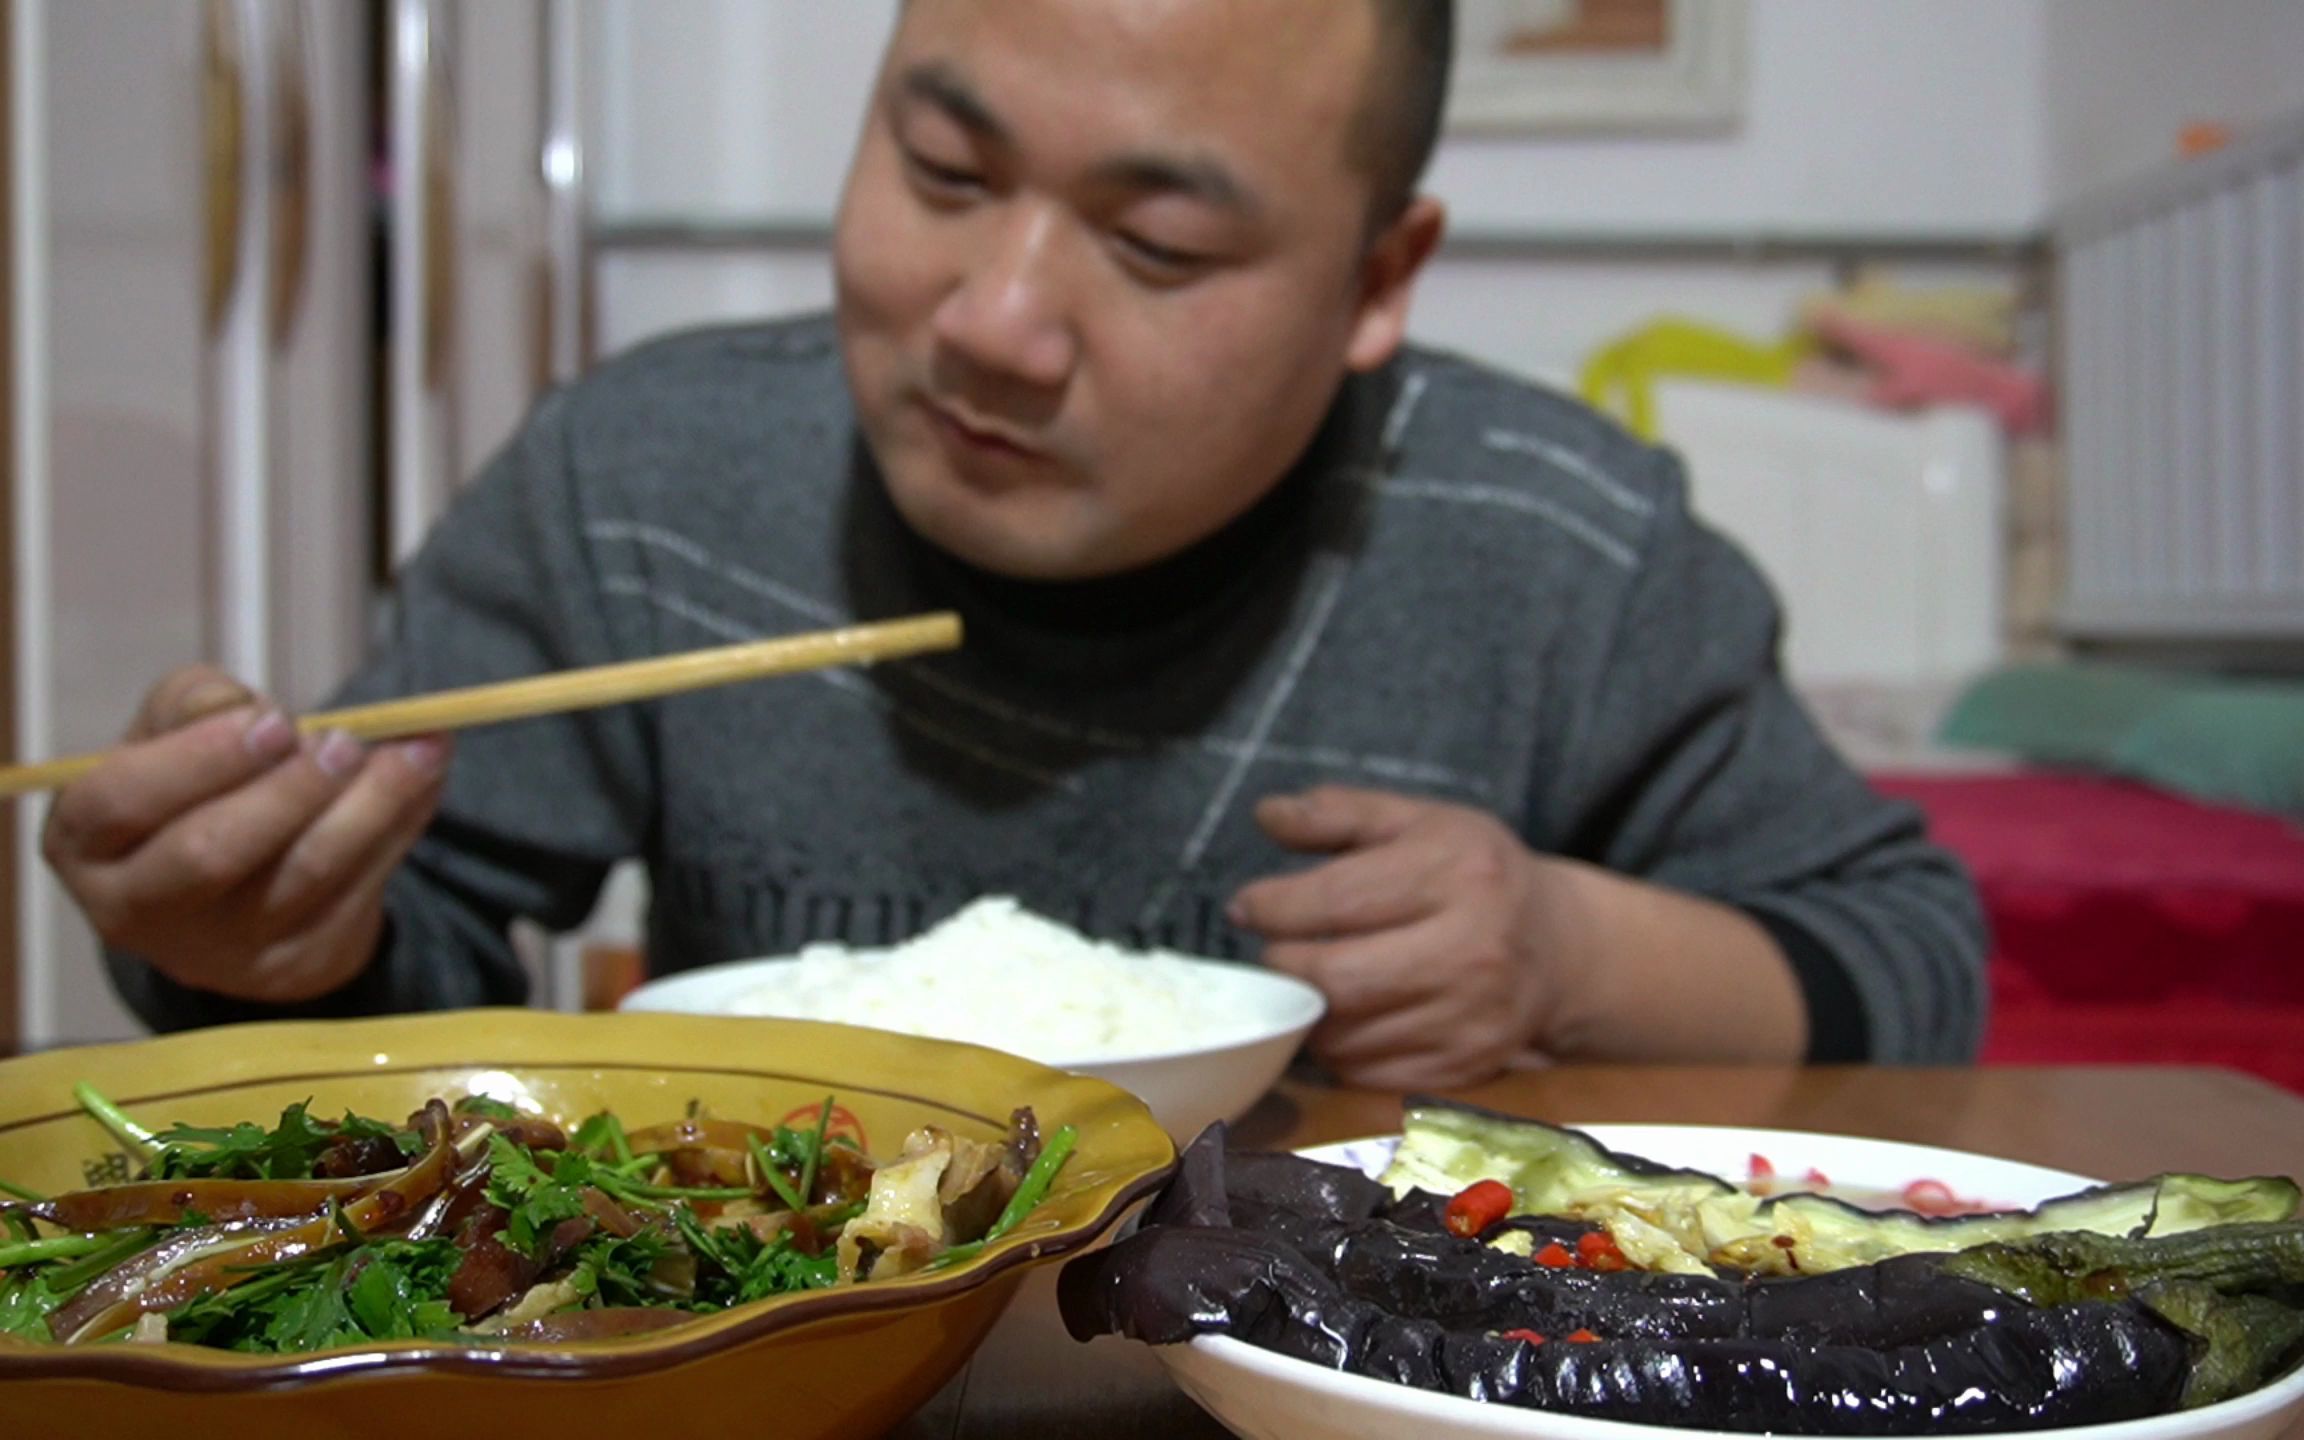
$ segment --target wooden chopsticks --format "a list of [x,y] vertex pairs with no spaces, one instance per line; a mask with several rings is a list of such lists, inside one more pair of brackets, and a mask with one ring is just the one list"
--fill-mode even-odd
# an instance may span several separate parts
[[[597,707],[844,664],[864,664],[957,647],[962,637],[959,617],[949,611],[548,674],[515,681],[476,686],[302,716],[296,726],[306,734],[339,729],[359,740],[372,741],[457,730],[509,720]],[[0,769],[0,799],[58,787],[97,767],[110,752],[98,752]]]

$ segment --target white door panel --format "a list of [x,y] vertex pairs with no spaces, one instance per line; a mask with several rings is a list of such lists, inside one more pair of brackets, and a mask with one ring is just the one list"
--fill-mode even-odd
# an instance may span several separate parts
[[[10,11],[17,45],[18,200],[18,512],[21,562],[12,577],[20,617],[18,730],[28,754],[74,753],[114,742],[147,686],[169,669],[205,659],[302,706],[312,703],[352,660],[366,599],[365,276],[367,272],[364,42],[354,7],[299,0],[18,0]],[[92,933],[38,858],[38,801],[19,809],[23,1039],[29,1046],[117,1037],[139,1028],[112,996]],[[296,171],[280,152],[282,103],[300,77],[311,107],[300,285],[274,291],[283,246],[274,186]]]
[[393,0],[391,274],[392,556],[397,562],[413,551],[454,494],[510,436],[551,376],[551,328],[546,267],[547,202],[542,161],[547,104],[548,0],[490,0],[485,5],[436,0]]
[[374,361],[372,346],[373,275],[369,116],[369,36],[361,9],[332,0],[276,0],[287,23],[279,29],[280,64],[304,67],[309,104],[308,181],[300,284],[275,294],[270,315],[273,481],[272,567],[280,602],[272,610],[275,691],[291,707],[309,710],[331,692],[358,661],[373,601]]
[[[21,676],[22,704],[42,707],[41,725],[20,727],[60,752],[94,748],[116,739],[146,685],[165,670],[212,654],[219,561],[209,455],[201,72],[203,9],[195,4],[154,7],[134,0],[72,0],[38,7],[46,112],[38,119],[47,213],[19,222],[44,224],[45,286],[22,300],[42,312],[46,361],[47,411],[21,420],[46,428],[47,476],[18,478],[46,490],[48,577],[49,668]],[[30,849],[22,904],[45,911],[25,927],[25,1039],[31,1044],[132,1034],[135,1028],[103,980],[95,939]]]

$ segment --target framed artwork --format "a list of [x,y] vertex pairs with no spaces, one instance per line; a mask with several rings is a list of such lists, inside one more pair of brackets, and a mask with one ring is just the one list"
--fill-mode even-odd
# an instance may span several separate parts
[[1457,133],[1494,134],[1703,132],[1730,128],[1741,116],[1746,65],[1747,0],[1459,0],[1457,66],[1448,109],[1448,127]]

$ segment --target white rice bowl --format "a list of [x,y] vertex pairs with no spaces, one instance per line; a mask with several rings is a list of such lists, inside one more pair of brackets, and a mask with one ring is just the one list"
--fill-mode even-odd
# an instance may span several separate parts
[[1215,1120],[1236,1120],[1271,1086],[1325,1006],[1317,989],[1261,967],[1158,950],[1138,951],[1098,941],[1023,908],[1011,897],[980,898],[941,924],[899,945],[877,949],[817,943],[789,956],[708,966],[644,984],[623,1000],[622,1008],[825,1020],[976,1043],[1110,1081],[1138,1094],[1181,1144]]

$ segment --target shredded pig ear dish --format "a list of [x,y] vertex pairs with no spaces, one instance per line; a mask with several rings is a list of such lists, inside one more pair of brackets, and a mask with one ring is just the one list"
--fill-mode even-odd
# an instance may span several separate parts
[[1296,1155],[1227,1151],[1221,1125],[1195,1141],[1132,1235],[1067,1263],[1059,1287],[1065,1322],[1077,1339],[1112,1332],[1163,1346],[1219,1335],[1332,1370],[1504,1406],[1655,1426],[1811,1435],[1973,1434],[2063,1428],[2171,1414],[2250,1394],[2304,1361],[2304,1227],[2295,1180],[2174,1174],[2084,1189],[2019,1211],[1960,1205],[1925,1180],[1860,1206],[1822,1181],[1779,1188],[1759,1155],[1747,1184],[1613,1150],[1585,1131],[1414,1097],[1382,1174]]
[[264,1354],[299,1354],[405,1338],[491,1345],[593,1339],[652,1331],[783,1294],[878,1281],[955,1265],[1007,1233],[1044,1198],[1077,1139],[1068,1125],[1044,1137],[1030,1108],[1014,1110],[1004,1139],[984,1143],[923,1126],[891,1157],[871,1157],[834,1126],[835,1098],[827,1095],[810,1125],[765,1124],[692,1112],[634,1129],[605,1111],[570,1124],[475,1095],[434,1098],[406,1118],[318,1117],[306,1102],[289,1105],[274,1123],[149,1130],[85,1085],[78,1098],[142,1164],[142,1173],[119,1183],[45,1197],[0,1179],[0,1334],[72,1346],[167,1341]]

